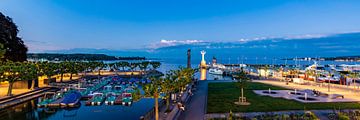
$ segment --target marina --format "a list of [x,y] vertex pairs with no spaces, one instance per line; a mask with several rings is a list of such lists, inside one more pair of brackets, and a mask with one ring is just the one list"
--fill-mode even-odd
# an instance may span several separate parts
[[204,0],[194,1],[121,1],[109,0],[99,1],[77,0],[42,1],[28,0],[24,1],[6,0],[0,3],[0,120],[176,120],[360,120],[360,26],[359,22],[360,2],[356,0],[336,1],[323,0],[311,1],[288,0],[272,1],[243,0],[229,1],[208,1]]

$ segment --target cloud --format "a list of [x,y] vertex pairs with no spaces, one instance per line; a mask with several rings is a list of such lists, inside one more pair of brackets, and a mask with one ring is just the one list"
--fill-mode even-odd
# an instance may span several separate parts
[[308,39],[321,38],[328,37],[332,34],[303,34],[305,35],[301,35],[287,36],[282,38],[286,40],[303,39]]
[[160,42],[153,44],[152,43],[149,47],[148,45],[148,48],[153,49],[155,49],[163,47],[167,47],[180,45],[195,44],[200,43],[204,43],[204,41],[202,40],[166,40],[162,39],[161,41],[160,39]]
[[242,38],[239,40],[237,41],[243,44],[248,42],[257,41],[268,40],[272,40],[272,42],[278,42],[282,40],[288,40],[305,39],[310,39],[319,38],[328,37],[332,34],[306,34],[302,35],[297,35],[276,37],[275,36],[267,37],[263,37],[247,38]]
[[[272,48],[279,47],[276,43],[284,41],[299,40],[310,40],[329,37],[333,37],[333,36],[345,34],[350,33],[360,33],[358,32],[346,32],[344,33],[315,34],[307,34],[299,35],[279,36],[255,37],[253,38],[242,38],[235,41],[223,42],[220,41],[206,42],[202,40],[161,40],[157,43],[151,44],[147,47],[151,50],[158,49],[158,48],[174,46],[181,45],[193,44],[200,45],[204,45],[204,47],[209,49],[210,48],[216,49],[225,48],[238,48],[242,47],[257,48]],[[319,43],[313,43],[311,44],[315,44],[324,49],[328,48],[329,49],[339,48],[340,46],[337,45],[337,43],[321,42]],[[274,44],[273,45],[265,46],[260,43],[257,43],[256,45],[248,46],[244,44],[246,44],[250,42],[254,42],[255,41],[269,41]],[[295,49],[299,46],[295,45],[294,47]],[[265,43],[268,44],[268,42]]]

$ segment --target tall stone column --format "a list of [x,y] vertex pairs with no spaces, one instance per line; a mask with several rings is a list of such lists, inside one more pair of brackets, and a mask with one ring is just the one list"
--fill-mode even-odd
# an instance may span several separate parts
[[191,49],[188,49],[187,52],[187,68],[191,68]]

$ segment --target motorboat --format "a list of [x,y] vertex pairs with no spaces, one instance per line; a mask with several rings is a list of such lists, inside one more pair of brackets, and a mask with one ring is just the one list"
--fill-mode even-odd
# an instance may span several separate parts
[[107,96],[105,102],[106,105],[114,105],[115,101],[117,97],[115,93],[113,92],[109,92],[111,93],[107,93]]
[[81,93],[80,93],[76,91],[71,91],[65,95],[63,100],[61,101],[60,105],[63,106],[67,106],[72,107],[79,103],[81,98]]
[[340,81],[340,77],[338,76],[329,77],[325,76],[326,77],[320,77],[319,76],[318,81],[329,83],[327,82],[334,83],[338,83]]
[[97,93],[99,92],[95,93],[92,94],[92,98],[87,101],[86,104],[87,105],[101,105],[101,104],[105,99],[105,95],[102,93]]
[[210,68],[209,71],[210,74],[221,75],[225,72],[218,68]]
[[123,93],[122,96],[122,105],[131,105],[133,98],[132,99],[132,94],[130,93]]

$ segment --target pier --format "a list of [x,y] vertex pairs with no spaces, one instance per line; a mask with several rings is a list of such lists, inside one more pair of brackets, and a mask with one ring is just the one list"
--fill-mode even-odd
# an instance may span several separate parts
[[45,87],[37,89],[27,92],[17,95],[9,97],[1,98],[0,101],[0,109],[2,109],[16,105],[33,99],[43,96],[45,93],[46,92],[51,91],[55,91],[59,90],[59,89],[51,87]]

